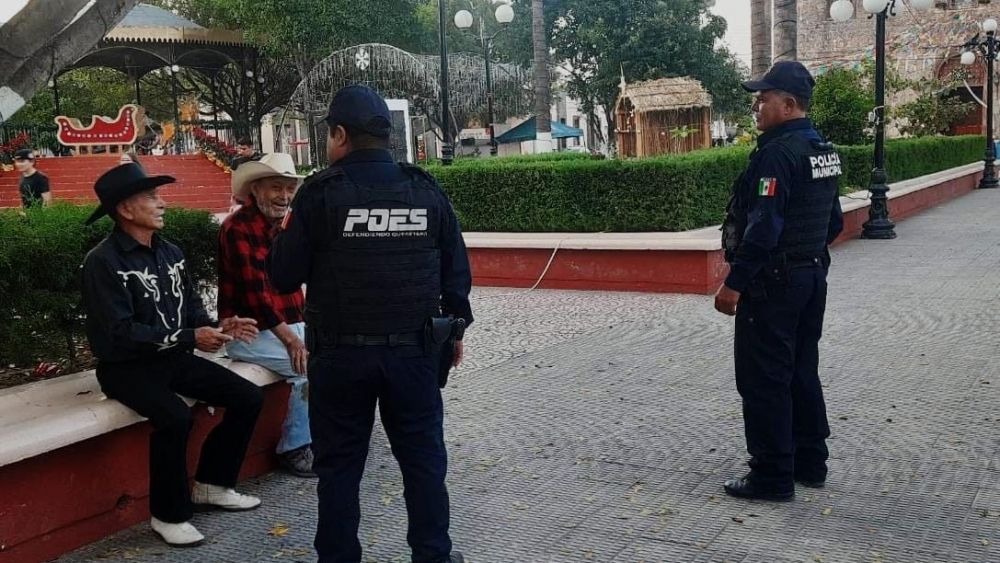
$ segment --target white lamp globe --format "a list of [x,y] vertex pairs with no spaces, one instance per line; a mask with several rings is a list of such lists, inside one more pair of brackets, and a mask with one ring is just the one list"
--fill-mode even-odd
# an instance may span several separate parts
[[512,22],[514,18],[514,11],[512,7],[508,4],[502,4],[498,6],[495,12],[495,16],[497,21],[502,24],[507,24]]
[[997,31],[998,25],[997,21],[991,18],[986,20],[982,24],[982,28],[984,32],[988,33],[992,33]]
[[964,51],[961,56],[960,61],[962,65],[969,65],[973,64],[976,60],[976,55],[971,51]]
[[473,24],[473,15],[467,10],[460,10],[455,14],[454,18],[454,22],[456,26],[460,29],[469,29]]
[[885,11],[889,4],[890,0],[863,0],[863,9],[867,12],[873,14],[877,14]]
[[836,0],[830,7],[830,15],[833,20],[837,22],[845,22],[851,19],[854,13],[854,5],[848,0]]
[[927,11],[931,9],[933,5],[935,0],[910,0],[910,4],[913,9],[917,11]]
[[180,68],[179,66],[175,64],[170,67],[171,71],[175,73],[178,72],[179,72]]

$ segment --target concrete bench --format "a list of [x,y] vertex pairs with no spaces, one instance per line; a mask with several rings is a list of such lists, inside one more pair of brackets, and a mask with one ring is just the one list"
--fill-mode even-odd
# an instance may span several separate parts
[[[148,518],[148,438],[152,426],[142,417],[101,392],[94,371],[90,371],[0,390],[0,562],[15,561],[22,563],[47,560]],[[220,358],[213,359],[265,390],[265,403],[240,478],[262,474],[275,468],[274,449],[278,441],[287,406],[288,388],[280,377],[259,366]],[[202,441],[218,419],[207,407],[185,400],[194,407],[195,421],[188,456],[189,467],[193,469]]]

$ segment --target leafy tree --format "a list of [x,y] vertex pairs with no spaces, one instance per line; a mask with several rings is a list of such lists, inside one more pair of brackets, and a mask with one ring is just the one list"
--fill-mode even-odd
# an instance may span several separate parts
[[964,69],[959,69],[944,80],[936,79],[925,79],[912,81],[908,84],[917,95],[915,99],[899,106],[895,113],[900,120],[899,129],[903,135],[924,136],[946,134],[952,125],[964,119],[974,107],[973,102],[964,102],[952,93],[963,85]]
[[609,125],[608,137],[613,139],[613,107],[618,95],[622,71],[630,81],[685,75],[699,79],[712,95],[716,114],[726,116],[746,113],[750,97],[741,91],[739,83],[748,73],[729,51],[716,45],[727,30],[725,20],[710,13],[706,0],[564,0],[562,18],[554,30],[553,43],[557,59],[565,62],[569,92],[582,101],[583,110],[593,116],[596,106],[603,106]]
[[873,90],[861,71],[847,69],[831,69],[816,78],[816,85],[814,90],[810,115],[817,129],[832,142],[847,145],[858,145],[872,142],[872,133],[868,117],[874,106]]

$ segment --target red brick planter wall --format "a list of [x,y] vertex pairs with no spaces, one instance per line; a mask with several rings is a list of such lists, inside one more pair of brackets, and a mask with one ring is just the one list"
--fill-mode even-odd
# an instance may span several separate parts
[[[148,449],[151,424],[143,422],[0,468],[0,563],[32,563],[50,560],[66,552],[148,519]],[[278,442],[287,406],[289,386],[282,382],[264,387],[265,403],[241,473],[241,480],[271,471],[276,465],[274,450]],[[220,419],[221,409],[212,417],[203,404],[195,407],[195,422],[189,446],[188,461],[192,476],[200,447],[209,431]],[[265,502],[275,502],[279,499],[264,499]]]

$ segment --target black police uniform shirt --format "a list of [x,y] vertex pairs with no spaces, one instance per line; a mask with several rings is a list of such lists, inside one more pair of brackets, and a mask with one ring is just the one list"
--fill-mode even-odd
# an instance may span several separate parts
[[[299,289],[306,281],[310,271],[311,253],[310,233],[324,232],[325,210],[321,200],[323,190],[310,190],[308,178],[294,200],[281,232],[273,245],[268,260],[271,282],[278,291],[289,292]],[[444,193],[439,190],[444,214],[439,243],[441,247],[441,309],[444,314],[465,319],[467,327],[474,321],[468,296],[471,289],[471,271],[460,227],[451,205]],[[379,149],[355,151],[336,163],[353,183],[365,185],[391,185],[407,180],[410,176],[396,163],[390,151]]]
[[49,179],[46,175],[39,171],[37,171],[28,176],[22,176],[19,183],[20,194],[23,207],[30,207],[34,205],[41,205],[43,194],[50,191]]
[[[797,163],[794,156],[773,141],[791,132],[802,136],[811,141],[824,142],[807,117],[788,121],[781,125],[763,133],[758,138],[757,149],[759,153],[754,160],[754,167],[745,174],[753,186],[752,201],[749,208],[747,226],[730,266],[730,271],[724,283],[727,287],[740,292],[745,291],[759,271],[770,262],[770,252],[777,246],[784,226],[784,210],[791,190],[796,188],[795,184]],[[835,195],[828,231],[827,243],[832,242],[843,229],[843,217],[838,195]]]
[[154,234],[151,246],[145,246],[116,227],[112,233],[87,254],[84,262],[82,285],[84,307],[87,313],[86,330],[91,349],[101,362],[114,363],[152,358],[180,350],[193,351],[196,328],[216,325],[205,310],[200,296],[189,275],[183,253],[177,246]]

